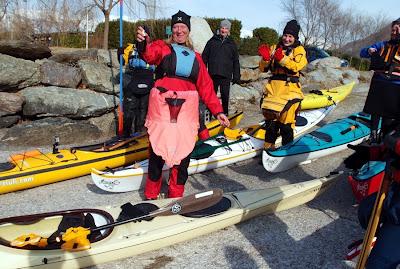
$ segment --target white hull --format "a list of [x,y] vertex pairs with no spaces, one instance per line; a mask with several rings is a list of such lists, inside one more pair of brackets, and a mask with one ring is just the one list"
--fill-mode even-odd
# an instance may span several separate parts
[[265,169],[269,172],[275,173],[285,171],[295,167],[302,164],[306,164],[311,162],[319,158],[342,151],[342,150],[347,149],[348,144],[356,145],[361,143],[369,137],[367,136],[351,142],[347,144],[340,145],[335,147],[323,149],[316,151],[305,153],[287,156],[280,157],[272,156],[265,151],[263,151],[262,158],[263,165]]
[[[242,137],[244,141],[239,142],[225,147],[217,148],[210,157],[198,160],[191,159],[188,169],[189,175],[202,172],[209,170],[218,168],[249,159],[259,155],[264,147],[264,140],[253,137],[246,134]],[[148,173],[148,159],[125,168],[114,172],[103,172],[93,169],[91,174],[93,182],[101,189],[108,192],[121,192],[134,191],[142,188]],[[296,126],[294,133],[298,136],[304,133],[313,127],[325,117],[335,106],[307,111],[303,111],[299,114],[307,119],[307,124],[303,126]],[[169,173],[169,167],[163,166],[163,178],[167,180]],[[213,146],[218,146],[221,144],[215,140],[209,140],[205,142]],[[278,146],[281,142],[280,136],[277,140]],[[235,141],[227,139],[228,143]]]

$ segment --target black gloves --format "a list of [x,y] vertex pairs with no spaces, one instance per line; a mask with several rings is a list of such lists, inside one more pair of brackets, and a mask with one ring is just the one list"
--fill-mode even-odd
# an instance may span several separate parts
[[355,150],[355,152],[344,160],[345,167],[347,168],[356,170],[361,168],[364,164],[368,162],[370,158],[369,150],[369,146],[365,145],[359,145],[353,146],[355,145],[348,144],[347,147],[351,149]]

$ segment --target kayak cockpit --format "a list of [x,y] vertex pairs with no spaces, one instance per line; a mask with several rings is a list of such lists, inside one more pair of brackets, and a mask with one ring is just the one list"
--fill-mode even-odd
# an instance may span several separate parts
[[[59,242],[58,238],[69,228],[74,227],[78,227],[93,228],[114,222],[113,217],[106,211],[95,209],[78,209],[76,210],[64,211],[39,214],[6,218],[0,220],[0,244],[7,247],[30,250],[41,250],[60,249],[63,242]],[[88,240],[92,243],[102,240],[111,234],[113,227],[92,233],[88,236]],[[24,241],[37,240],[33,237],[38,237],[46,239],[46,245],[34,244],[21,244],[15,247],[15,241],[20,240]]]
[[11,170],[15,168],[17,166],[14,163],[10,162],[3,162],[5,163],[0,163],[0,172],[3,172]]

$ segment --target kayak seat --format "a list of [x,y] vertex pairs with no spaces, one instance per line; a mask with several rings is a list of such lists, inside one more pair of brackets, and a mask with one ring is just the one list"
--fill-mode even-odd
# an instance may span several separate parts
[[198,218],[210,216],[219,214],[226,211],[230,208],[231,208],[231,200],[225,197],[223,197],[218,203],[210,207],[200,210],[197,211],[184,214],[181,214],[182,216],[194,218]]
[[11,170],[14,168],[15,168],[16,165],[14,163],[8,162],[3,162],[5,163],[0,163],[0,172]]
[[[141,203],[133,205],[131,203],[127,203],[121,206],[122,210],[118,217],[116,221],[121,221],[136,218],[147,215],[151,212],[156,210],[160,208],[159,207],[151,203]],[[150,221],[155,217],[147,217],[142,220],[148,221]]]
[[329,143],[333,141],[332,137],[328,134],[317,131],[311,131],[313,132],[308,133],[312,136],[319,139]]
[[297,116],[296,117],[295,122],[295,126],[298,126],[299,127],[307,125],[308,122],[306,118],[299,115]]

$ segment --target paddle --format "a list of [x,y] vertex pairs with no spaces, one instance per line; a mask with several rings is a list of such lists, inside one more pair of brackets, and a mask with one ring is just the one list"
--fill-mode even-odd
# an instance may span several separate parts
[[218,148],[225,147],[229,147],[230,145],[238,143],[244,141],[248,140],[251,138],[246,138],[244,139],[240,138],[236,140],[231,142],[226,142],[222,143],[219,145],[215,146],[205,143],[201,143],[200,145],[196,146],[195,150],[191,153],[190,158],[198,160],[210,157]]
[[147,134],[146,132],[136,136],[134,136],[121,141],[112,145],[104,145],[100,148],[92,151],[98,152],[111,151],[119,148],[125,145],[130,143],[135,142],[137,143],[136,139],[141,138],[147,136]]
[[[180,214],[185,214],[198,211],[212,206],[218,203],[223,198],[223,191],[217,188],[209,191],[193,194],[174,201],[163,207],[153,211],[143,216],[115,222],[92,228],[78,227],[72,227],[66,230],[66,232],[56,237],[56,242],[60,242],[64,241],[61,248],[68,251],[78,251],[90,249],[90,242],[87,238],[91,233],[111,228],[131,222],[145,219],[149,217],[166,216]],[[46,240],[46,239],[33,234],[30,234],[26,236],[21,236],[10,243],[11,246],[20,247],[28,245],[33,245],[41,247],[47,246],[47,240],[46,244],[38,245],[41,239]]]
[[371,249],[371,245],[375,235],[380,219],[383,206],[383,203],[385,199],[390,186],[391,178],[391,159],[386,162],[385,174],[380,187],[374,206],[368,225],[367,229],[364,236],[362,249],[357,264],[356,269],[364,269]]

